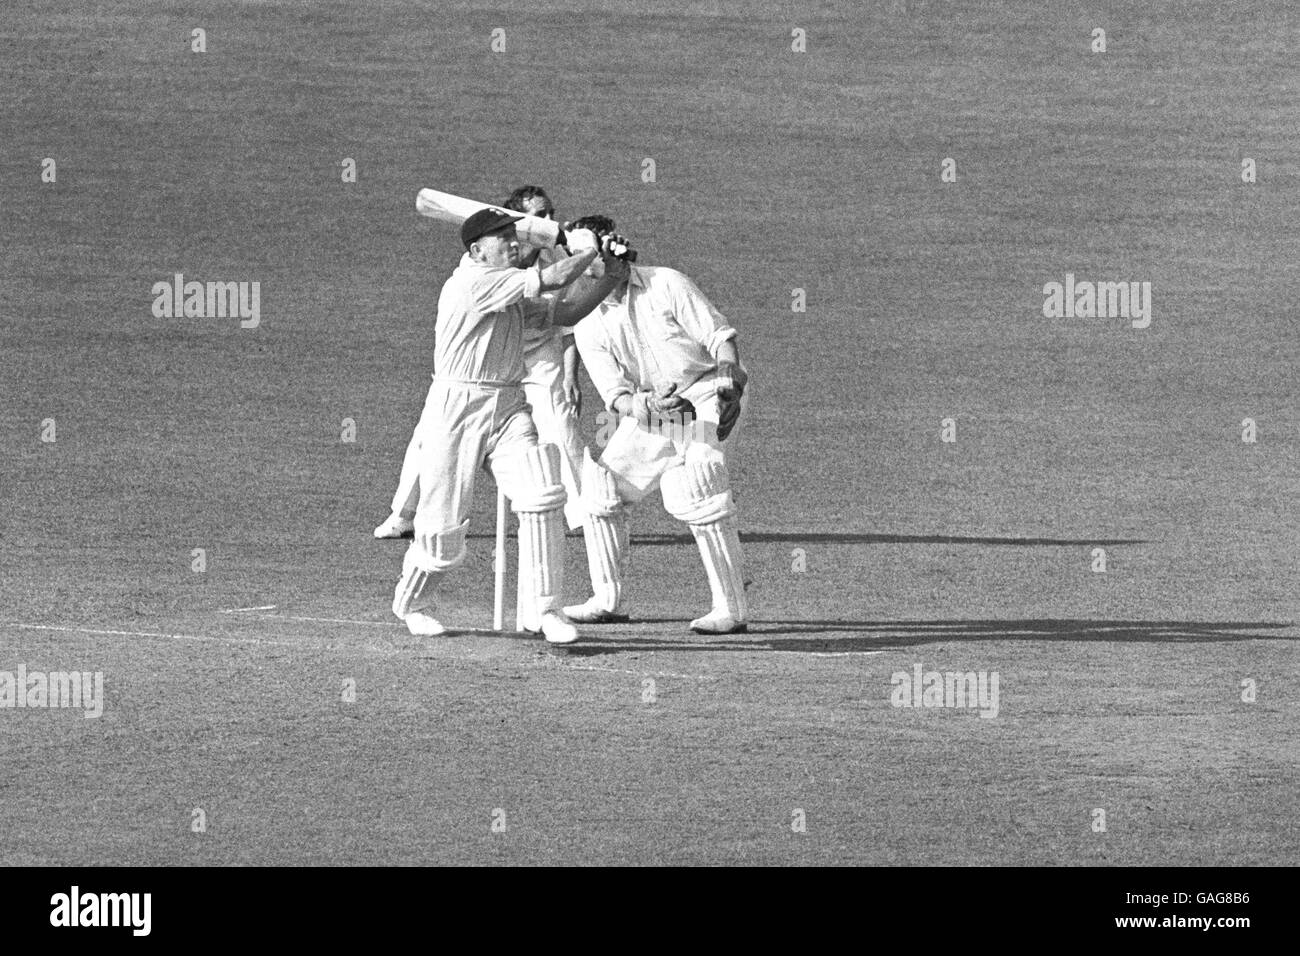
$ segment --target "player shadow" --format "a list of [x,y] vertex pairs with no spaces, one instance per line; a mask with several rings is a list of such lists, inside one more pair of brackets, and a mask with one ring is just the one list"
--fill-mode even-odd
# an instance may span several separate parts
[[[1101,538],[1077,539],[1022,537],[885,534],[881,533],[789,532],[742,532],[740,536],[742,543],[835,544],[925,544],[958,545],[964,544],[1026,546],[1112,546],[1146,544],[1144,539],[1107,539]],[[660,534],[632,534],[631,541],[632,545],[663,546],[694,544],[691,534]]]
[[[742,532],[739,539],[746,544],[904,544],[1031,546],[1114,546],[1147,544],[1146,539],[1111,539],[1103,538],[1073,539],[1033,537],[966,536],[944,535],[911,535],[872,533],[797,532]],[[642,533],[631,535],[630,541],[633,546],[671,546],[694,545],[694,538],[688,533]],[[485,532],[473,532],[466,535],[467,539],[491,540],[495,535]],[[517,537],[512,529],[506,536],[512,541]],[[567,536],[580,538],[580,532],[570,531]]]
[[[1008,641],[1052,641],[1134,643],[1190,643],[1259,640],[1297,640],[1297,636],[1273,632],[1295,627],[1294,622],[1218,622],[1052,619],[997,620],[867,621],[856,620],[761,619],[750,622],[748,633],[715,637],[689,634],[676,638],[619,637],[617,626],[584,631],[582,642],[567,649],[569,655],[592,656],[640,651],[852,653],[949,642]],[[687,624],[680,619],[637,619],[633,624]]]

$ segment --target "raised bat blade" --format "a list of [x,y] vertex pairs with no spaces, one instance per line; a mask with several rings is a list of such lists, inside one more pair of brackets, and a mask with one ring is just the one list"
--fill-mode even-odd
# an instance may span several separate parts
[[[478,211],[485,208],[501,209],[517,216],[521,214],[503,209],[499,206],[488,204],[424,187],[417,194],[416,207],[418,212],[433,219],[458,225]],[[516,233],[521,241],[543,248],[554,248],[559,232],[559,225],[553,220],[524,215],[516,222]]]
[[417,193],[416,208],[421,214],[438,220],[459,224],[481,209],[488,208],[487,204],[431,189],[425,188]]

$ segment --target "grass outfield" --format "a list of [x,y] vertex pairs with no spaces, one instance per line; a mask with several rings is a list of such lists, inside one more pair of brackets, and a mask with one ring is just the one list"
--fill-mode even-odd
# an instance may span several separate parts
[[[1289,4],[1152,2],[1133,9],[917,2],[751,6],[527,4],[214,4],[201,15],[173,5],[22,4],[0,27],[10,81],[0,87],[0,669],[103,671],[104,715],[0,707],[0,864],[458,863],[1297,864],[1298,548],[1300,202]],[[438,613],[464,633],[412,643],[388,609],[404,545],[374,541],[428,382],[435,295],[459,255],[453,230],[414,213],[418,187],[493,199],[523,181],[546,184],[564,217],[608,211],[651,261],[686,271],[737,326],[753,386],[729,453],[752,583],[750,634],[706,640],[685,630],[708,600],[697,551],[655,499],[635,509],[631,627],[601,627],[563,655],[534,640],[490,634],[492,485],[481,487],[470,555]],[[150,287],[180,271],[187,279],[260,282],[262,320],[154,318]],[[1043,318],[1043,288],[1066,277],[1151,282],[1153,320]],[[915,669],[998,674],[998,714],[891,706],[891,675]],[[568,538],[569,595],[586,596],[582,541]],[[594,434],[598,399],[587,381],[584,429]],[[1094,27],[1107,30],[1107,52],[1089,52]],[[192,28],[206,29],[206,53],[190,52]],[[57,181],[41,183],[42,158],[57,161]],[[956,421],[957,442],[940,442],[942,419]]]

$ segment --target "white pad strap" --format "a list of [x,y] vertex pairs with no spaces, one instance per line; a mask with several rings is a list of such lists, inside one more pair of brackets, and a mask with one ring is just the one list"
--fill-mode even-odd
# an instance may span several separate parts
[[492,469],[498,484],[510,500],[512,509],[517,513],[541,513],[564,507],[567,496],[561,479],[559,450],[552,444],[543,444],[527,448],[519,453],[494,459]]
[[735,518],[728,518],[715,523],[690,526],[699,547],[711,588],[713,611],[727,614],[740,623],[747,619],[747,606],[743,580],[743,558]]
[[735,513],[729,485],[729,477],[725,462],[714,457],[701,460],[689,460],[668,469],[661,478],[661,492],[666,510],[676,518],[693,526],[709,524],[732,517]]

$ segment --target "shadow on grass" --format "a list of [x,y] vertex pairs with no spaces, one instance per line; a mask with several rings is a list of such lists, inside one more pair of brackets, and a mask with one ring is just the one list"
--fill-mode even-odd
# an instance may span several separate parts
[[[786,532],[751,532],[740,534],[742,543],[772,543],[883,544],[993,545],[1014,546],[1113,546],[1143,544],[1148,542],[1140,539],[1062,539],[1054,538],[933,535],[911,535],[868,533],[808,533]],[[660,546],[671,545],[694,545],[694,540],[690,534],[644,534],[631,536],[632,545]]]
[[[754,544],[780,543],[785,544],[928,544],[951,545],[1048,546],[1113,546],[1147,544],[1146,539],[1108,539],[1104,538],[1072,539],[1025,537],[881,534],[877,533],[789,532],[741,532],[741,543]],[[694,546],[694,538],[689,534],[648,533],[631,535],[632,546]],[[467,534],[468,539],[493,540],[494,534],[478,532]],[[582,532],[570,531],[567,536],[580,537]],[[507,536],[511,541],[517,537],[512,529]]]
[[[685,634],[680,638],[618,637],[618,627],[603,628],[598,632],[586,631],[580,644],[567,649],[568,655],[591,656],[634,651],[761,652],[851,653],[948,642],[1001,641],[1005,640],[1133,643],[1189,643],[1258,640],[1297,640],[1297,636],[1275,632],[1295,627],[1294,622],[1215,622],[1052,619],[1018,620],[875,621],[846,620],[752,620],[747,634],[716,636]],[[642,624],[688,623],[674,619],[639,619],[632,624]]]

